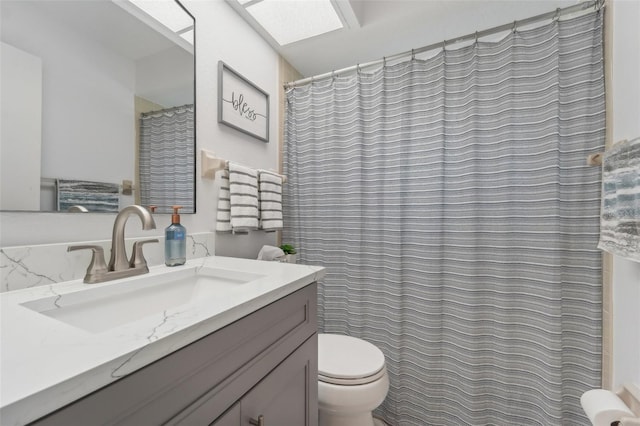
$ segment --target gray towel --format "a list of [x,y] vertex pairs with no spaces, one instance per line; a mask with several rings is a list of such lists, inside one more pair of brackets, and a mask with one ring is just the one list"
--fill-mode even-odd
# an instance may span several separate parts
[[599,248],[635,261],[640,262],[640,137],[630,141],[625,141],[618,143],[605,152],[603,160],[603,180],[600,241],[597,248]]
[[66,211],[73,206],[81,206],[92,212],[110,212],[117,213],[119,210],[119,185],[110,183],[74,180],[56,179],[57,197],[57,206],[59,211]]

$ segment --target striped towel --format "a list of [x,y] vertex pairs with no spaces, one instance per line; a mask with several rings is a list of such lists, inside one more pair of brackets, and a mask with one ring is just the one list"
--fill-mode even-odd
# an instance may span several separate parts
[[605,152],[603,160],[603,182],[601,220],[601,234],[598,248],[640,263],[640,137],[629,141],[619,142]]
[[228,169],[224,169],[220,175],[221,181],[219,193],[216,223],[216,231],[220,233],[232,233],[231,220],[231,213],[229,187],[229,173]]
[[260,218],[260,228],[268,232],[273,232],[282,229],[283,225],[282,204],[282,177],[272,172],[260,170],[259,175]]
[[259,225],[258,192],[258,171],[230,162],[228,163],[229,172],[230,212],[231,227],[234,233],[258,229]]
[[65,211],[74,206],[80,206],[84,207],[91,212],[108,212],[117,213],[119,210],[119,185],[115,184],[99,182],[74,180],[56,179],[56,183],[57,207],[59,211]]

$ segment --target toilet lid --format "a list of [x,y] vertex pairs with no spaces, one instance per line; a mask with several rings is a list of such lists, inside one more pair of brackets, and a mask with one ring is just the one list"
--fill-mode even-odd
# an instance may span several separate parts
[[361,339],[348,336],[333,334],[318,334],[318,366],[319,380],[330,383],[351,385],[369,383],[378,379],[385,373],[385,359],[381,350],[374,345]]

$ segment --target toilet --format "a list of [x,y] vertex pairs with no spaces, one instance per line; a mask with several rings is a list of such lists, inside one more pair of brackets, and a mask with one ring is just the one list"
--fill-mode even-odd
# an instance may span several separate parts
[[381,350],[374,345],[361,339],[349,336],[333,334],[318,334],[318,390],[319,426],[374,426],[385,425],[381,421],[373,418],[372,411],[384,401],[389,388],[389,380],[385,364],[385,358]]

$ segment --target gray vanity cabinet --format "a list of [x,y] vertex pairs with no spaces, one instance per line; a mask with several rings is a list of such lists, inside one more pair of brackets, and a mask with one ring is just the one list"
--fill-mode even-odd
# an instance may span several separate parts
[[215,426],[244,426],[258,424],[261,416],[264,425],[301,426],[318,424],[310,419],[317,416],[317,409],[315,405],[310,404],[310,396],[307,388],[309,383],[314,382],[311,375],[312,365],[307,352],[312,351],[317,352],[317,339],[310,339],[260,382],[223,416],[212,424]]
[[316,284],[311,284],[83,398],[31,424],[34,425],[128,425],[132,426],[175,425],[249,426],[262,416],[264,426],[317,426],[317,361]]

